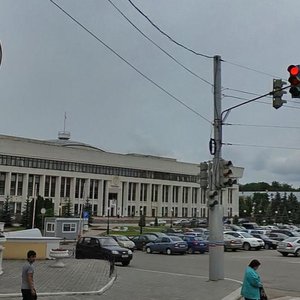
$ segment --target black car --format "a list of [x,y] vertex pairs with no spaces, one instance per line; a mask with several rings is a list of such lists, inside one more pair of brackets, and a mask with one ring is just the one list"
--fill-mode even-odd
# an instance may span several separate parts
[[128,249],[120,247],[118,243],[111,237],[102,237],[86,236],[81,238],[80,238],[76,245],[76,252],[75,257],[78,259],[86,258],[95,259],[103,259],[116,262],[120,262],[124,266],[128,266],[132,258],[132,251]]
[[140,250],[145,251],[145,245],[148,243],[157,239],[157,236],[156,236],[152,234],[143,234],[141,235],[135,236],[131,239],[135,244],[137,250]]
[[278,244],[278,241],[272,239],[266,235],[262,234],[261,234],[254,233],[250,234],[257,238],[259,238],[263,240],[265,244],[264,248],[267,249],[276,249]]

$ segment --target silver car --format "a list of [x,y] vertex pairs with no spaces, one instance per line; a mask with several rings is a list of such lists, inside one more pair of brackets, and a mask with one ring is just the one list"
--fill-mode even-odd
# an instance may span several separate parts
[[290,237],[278,243],[277,251],[281,253],[284,256],[288,256],[288,254],[292,254],[295,256],[299,256],[300,254],[300,237]]

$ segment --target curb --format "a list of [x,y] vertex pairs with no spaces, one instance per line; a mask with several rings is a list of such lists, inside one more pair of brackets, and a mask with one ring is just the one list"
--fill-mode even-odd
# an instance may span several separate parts
[[[56,292],[48,293],[46,292],[42,293],[38,293],[38,297],[49,296],[59,296],[66,295],[64,296],[75,295],[86,295],[97,294],[101,295],[102,294],[112,286],[117,277],[117,275],[114,275],[105,286],[104,286],[99,290],[95,291],[77,292]],[[11,293],[9,294],[0,294],[0,298],[9,298],[22,297],[22,294],[20,293]]]
[[237,300],[242,299],[241,292],[241,288],[238,288],[238,289],[231,293],[225,297],[220,300]]

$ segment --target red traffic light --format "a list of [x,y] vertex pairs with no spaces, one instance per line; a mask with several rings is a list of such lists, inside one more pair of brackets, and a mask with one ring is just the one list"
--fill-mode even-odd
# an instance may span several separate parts
[[288,68],[289,73],[293,76],[297,76],[300,72],[300,70],[299,66],[292,65],[291,64]]

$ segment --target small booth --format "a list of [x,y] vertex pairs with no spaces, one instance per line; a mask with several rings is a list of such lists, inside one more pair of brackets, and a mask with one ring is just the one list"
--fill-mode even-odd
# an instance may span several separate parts
[[47,237],[55,237],[60,238],[66,240],[75,240],[79,237],[78,236],[82,235],[83,227],[84,223],[84,219],[79,218],[75,218],[53,217],[46,217],[44,223],[44,236]]

